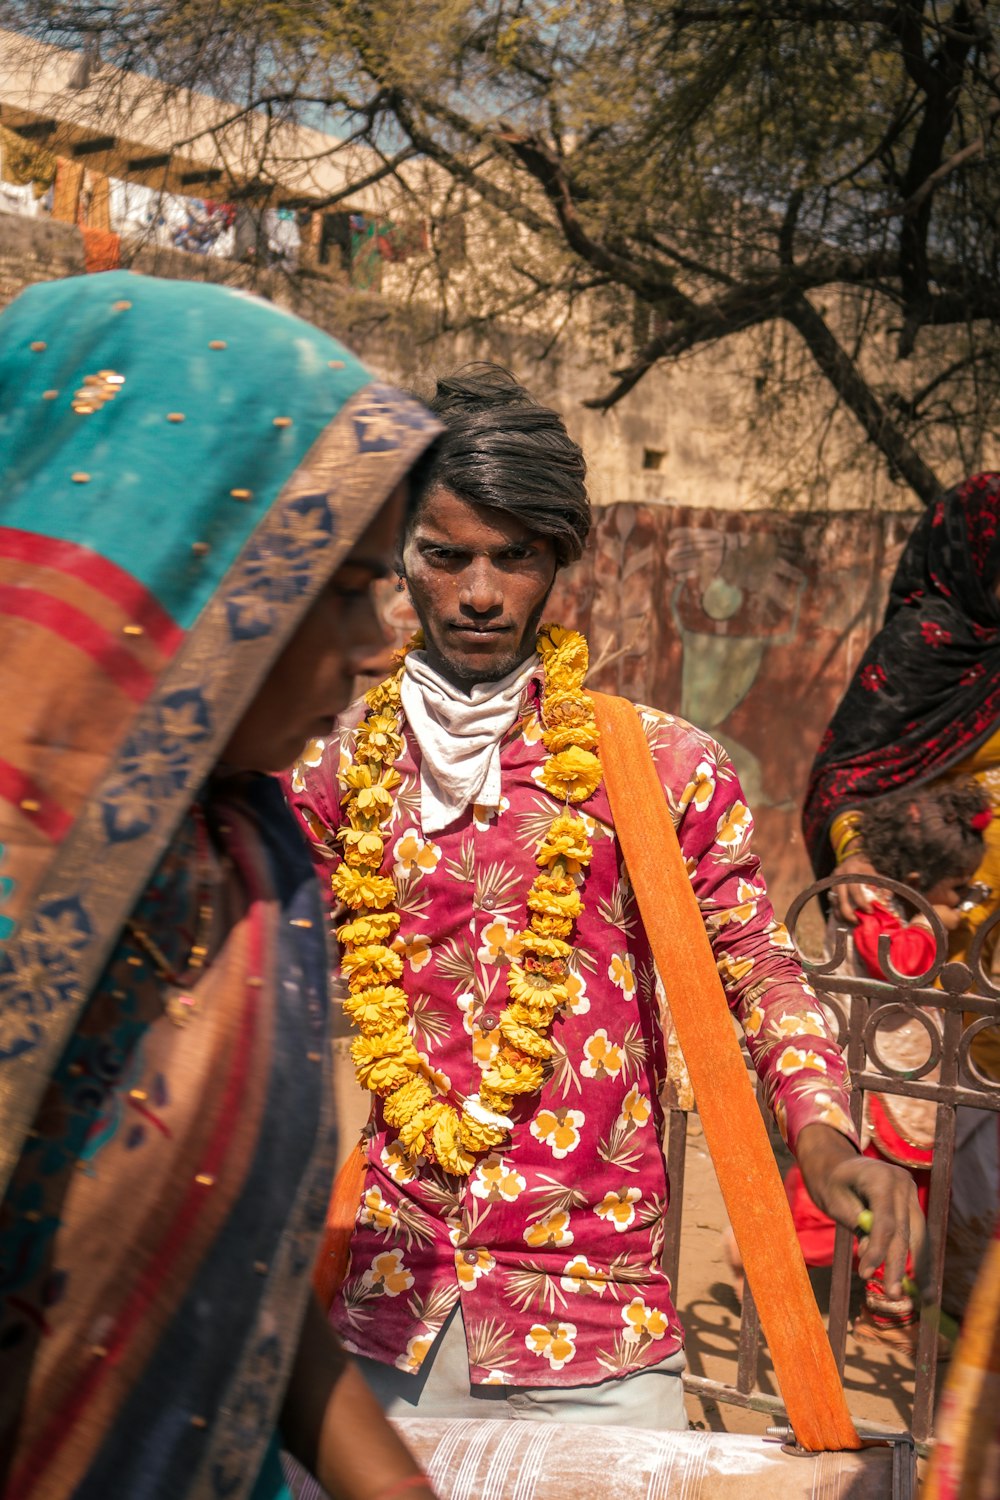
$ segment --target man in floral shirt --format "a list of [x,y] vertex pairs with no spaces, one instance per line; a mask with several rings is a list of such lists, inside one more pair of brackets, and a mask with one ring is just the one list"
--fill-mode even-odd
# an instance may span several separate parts
[[[331,1310],[331,1319],[392,1414],[523,1416],[683,1427],[683,1334],[660,1263],[669,1189],[661,1144],[668,1016],[602,784],[595,724],[583,686],[587,663],[583,638],[539,623],[557,568],[581,554],[590,524],[583,458],[556,414],[538,405],[504,372],[482,368],[440,383],[434,406],[447,426],[408,521],[402,568],[424,636],[396,673],[358,704],[339,736],[314,744],[296,769],[288,792],[335,902],[346,1007],[361,1032],[352,1049],[360,1080],[375,1094],[349,1275]],[[668,714],[644,709],[641,717],[731,1006],[741,1023],[770,1105],[817,1202],[849,1226],[864,1205],[876,1216],[862,1269],[874,1269],[888,1253],[887,1276],[899,1284],[909,1243],[919,1250],[923,1229],[909,1175],[859,1156],[848,1112],[844,1063],[782,926],[775,921],[751,845],[752,820],[727,754],[704,733]]]

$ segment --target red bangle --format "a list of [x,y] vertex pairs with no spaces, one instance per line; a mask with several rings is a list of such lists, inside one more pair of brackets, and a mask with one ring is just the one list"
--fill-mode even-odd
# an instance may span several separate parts
[[391,1484],[376,1495],[372,1500],[392,1500],[396,1496],[417,1488],[423,1488],[433,1495],[428,1478],[422,1474],[408,1476]]

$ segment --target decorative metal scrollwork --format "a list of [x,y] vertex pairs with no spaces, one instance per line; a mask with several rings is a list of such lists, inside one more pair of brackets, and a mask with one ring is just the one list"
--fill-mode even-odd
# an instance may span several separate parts
[[[1000,1109],[1000,1083],[985,1074],[970,1050],[976,1038],[993,1027],[1000,1028],[1000,985],[987,963],[1000,919],[1000,908],[978,928],[966,959],[948,958],[949,936],[938,915],[922,895],[902,883],[878,875],[860,883],[856,875],[835,874],[805,889],[793,902],[785,919],[808,978],[837,1027],[839,1044],[848,1051],[852,1074],[864,1089],[938,1102]],[[936,942],[933,961],[924,972],[913,977],[901,974],[891,965],[889,935],[880,935],[877,956],[884,977],[878,980],[861,971],[852,953],[850,928],[827,919],[824,955],[811,955],[798,939],[802,916],[816,900],[827,909],[829,893],[838,886],[862,883],[896,898],[907,912],[924,917]],[[905,1067],[887,1057],[905,1027],[910,1055],[918,1044],[913,1023],[927,1036],[926,1055],[908,1057]]]

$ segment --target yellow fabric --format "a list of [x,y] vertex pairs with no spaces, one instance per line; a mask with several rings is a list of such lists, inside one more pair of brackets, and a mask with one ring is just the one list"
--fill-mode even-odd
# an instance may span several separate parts
[[0,157],[3,161],[0,176],[4,181],[19,185],[33,184],[35,197],[41,197],[54,180],[56,171],[56,159],[53,153],[34,143],[26,140],[8,128],[0,125]]
[[930,1470],[921,1493],[921,1500],[986,1500],[997,1493],[995,1486],[1000,1458],[1000,1424],[997,1416],[1000,1405],[1000,1240],[994,1238],[979,1273],[939,1405]]
[[661,785],[635,708],[624,700],[592,692],[599,727],[605,783],[616,831],[691,1078],[704,1134],[751,1285],[789,1419],[800,1445],[812,1452],[858,1449],[861,1443],[850,1416],[828,1338],[812,1292],[781,1180],[736,1038],[719,974]]
[[[989,888],[991,894],[969,913],[965,923],[951,938],[950,957],[965,960],[977,929],[996,910],[1000,899],[1000,727],[996,732],[970,756],[950,771],[947,780],[972,777],[989,795],[995,815],[985,834],[985,854],[973,880]],[[1000,1027],[991,1027],[974,1038],[971,1050],[974,1061],[991,1079],[1000,1080]],[[997,948],[997,935],[994,931],[983,956],[983,967],[988,974]],[[970,1012],[967,1021],[977,1018]]]
[[52,212],[52,219],[73,224],[77,224],[79,205],[84,179],[84,168],[82,163],[59,158],[57,164]]

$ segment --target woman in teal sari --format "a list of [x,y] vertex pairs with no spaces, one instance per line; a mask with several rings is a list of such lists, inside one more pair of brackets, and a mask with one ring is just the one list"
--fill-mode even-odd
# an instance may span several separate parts
[[0,319],[0,1413],[0,1490],[11,1500],[167,1500],[280,1492],[274,1429],[334,1494],[365,1500],[384,1494],[430,1495],[311,1308],[310,1274],[332,1172],[323,924],[311,868],[273,778],[343,707],[358,660],[377,640],[368,585],[390,567],[409,471],[437,429],[418,404],[380,385],[332,339],[265,303],[224,289],[112,273],[31,288]]

